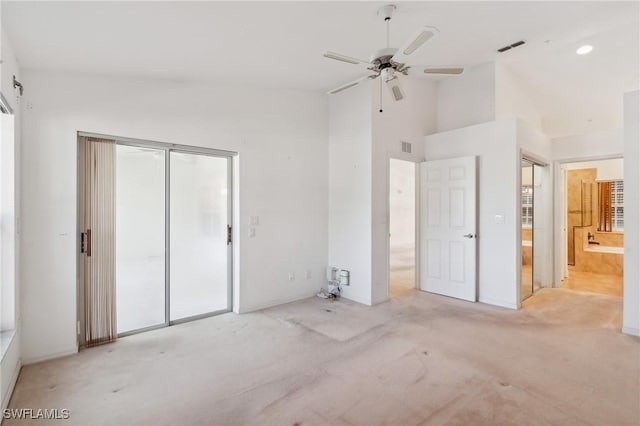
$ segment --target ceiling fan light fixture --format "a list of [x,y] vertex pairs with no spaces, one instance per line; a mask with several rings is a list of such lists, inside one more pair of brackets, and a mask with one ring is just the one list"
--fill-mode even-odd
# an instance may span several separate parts
[[[386,46],[373,52],[368,61],[328,51],[323,52],[324,57],[352,64],[365,65],[369,75],[364,76],[357,80],[343,85],[326,93],[335,94],[355,86],[365,80],[380,77],[380,102],[382,102],[382,86],[386,85],[395,101],[400,101],[405,97],[400,84],[400,74],[409,75],[409,69],[416,66],[409,64],[405,56],[414,53],[426,43],[437,36],[440,32],[437,28],[429,26],[423,26],[418,29],[408,43],[402,45],[399,49],[391,47],[389,33],[391,18],[396,7],[389,4],[379,8],[378,15],[384,18],[386,29]],[[441,73],[456,74],[462,73],[462,68],[440,68]],[[437,73],[437,71],[425,71],[425,73]]]
[[420,47],[435,35],[435,33],[427,29],[423,29],[418,35],[403,51],[403,55],[409,55],[416,51]]
[[393,80],[397,78],[393,69],[394,68],[386,68],[381,71],[381,76],[382,80],[386,83]]

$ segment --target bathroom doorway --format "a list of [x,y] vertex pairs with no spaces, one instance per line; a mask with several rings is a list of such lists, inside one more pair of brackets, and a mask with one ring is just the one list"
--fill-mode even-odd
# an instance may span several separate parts
[[562,271],[562,288],[619,297],[623,295],[624,227],[624,166],[622,158],[566,163],[559,165],[563,179],[563,239],[564,243],[562,260],[566,266]]
[[548,248],[549,244],[547,240],[550,228],[549,214],[550,210],[549,196],[548,167],[534,160],[523,157],[521,161],[521,244],[522,258],[520,288],[520,300],[523,301],[531,296],[540,289],[551,285],[548,277],[550,261],[548,255],[550,251]]
[[416,288],[416,270],[415,266],[416,252],[415,238],[416,228],[415,224],[416,218],[416,166],[414,162],[396,159],[390,159],[389,168],[389,285],[389,294],[391,298],[397,297],[412,291]]

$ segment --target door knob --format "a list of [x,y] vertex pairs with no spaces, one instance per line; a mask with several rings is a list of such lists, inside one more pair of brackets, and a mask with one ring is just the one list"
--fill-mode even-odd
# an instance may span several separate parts
[[462,237],[467,238],[473,239],[471,238],[476,238],[476,235],[470,233],[468,234],[467,234]]

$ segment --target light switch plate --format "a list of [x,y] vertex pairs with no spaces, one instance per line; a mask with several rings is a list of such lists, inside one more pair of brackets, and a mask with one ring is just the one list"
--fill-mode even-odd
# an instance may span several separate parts
[[259,225],[259,216],[250,216],[250,226],[255,226]]
[[505,224],[505,216],[503,215],[495,215],[494,220],[495,224]]

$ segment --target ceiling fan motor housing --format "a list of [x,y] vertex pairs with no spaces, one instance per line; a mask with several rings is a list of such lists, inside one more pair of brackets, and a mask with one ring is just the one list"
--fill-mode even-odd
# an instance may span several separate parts
[[389,63],[390,59],[395,55],[398,50],[397,48],[384,48],[377,50],[372,54],[370,58],[370,62],[374,64],[379,63]]
[[396,7],[395,5],[391,4],[383,6],[378,10],[378,16],[380,16],[386,21],[390,20],[394,11],[395,11]]

